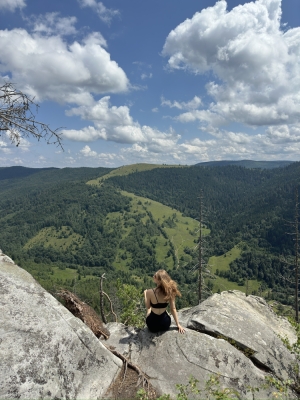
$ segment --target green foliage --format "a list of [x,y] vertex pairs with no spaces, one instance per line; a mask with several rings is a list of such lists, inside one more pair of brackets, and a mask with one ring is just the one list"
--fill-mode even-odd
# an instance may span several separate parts
[[[178,393],[175,400],[188,400],[192,398],[201,400],[205,399],[210,400],[226,400],[239,399],[241,398],[236,390],[229,388],[221,388],[220,375],[212,374],[207,381],[203,390],[198,388],[199,381],[195,377],[191,376],[187,384],[176,384],[176,388]],[[137,393],[136,400],[150,400],[147,391],[144,389],[139,389]],[[164,394],[155,400],[171,400],[171,396]]]
[[0,238],[2,249],[16,260],[32,259],[36,263],[44,263],[63,262],[67,264],[73,264],[89,266],[103,266],[109,269],[114,259],[116,250],[116,244],[120,237],[118,230],[111,231],[104,223],[104,218],[107,213],[127,209],[130,200],[113,189],[102,190],[79,182],[75,185],[71,183],[55,184],[51,188],[42,186],[39,190],[30,191],[26,197],[20,193],[19,197],[8,200],[0,199],[0,206],[2,211],[0,219],[1,227]]
[[273,382],[277,390],[279,384],[280,389],[280,393],[286,394],[287,388],[292,387],[300,395],[300,373],[299,369],[300,357],[300,324],[295,321],[293,317],[288,317],[288,319],[291,324],[295,329],[297,339],[295,343],[291,344],[287,336],[283,337],[280,336],[281,340],[290,352],[295,355],[296,359],[296,363],[292,366],[294,373],[294,380],[292,381],[289,380],[285,382]]
[[143,300],[141,291],[133,285],[124,284],[123,285],[119,279],[117,282],[117,295],[121,304],[121,311],[120,318],[121,322],[128,326],[132,326],[142,328],[145,326],[145,308],[143,304]]
[[[147,391],[143,388],[142,388],[137,391],[135,399],[138,400],[152,400],[152,398],[150,398]],[[169,395],[163,394],[165,395],[160,396],[154,400],[171,400],[171,399],[170,395]]]
[[[119,277],[123,283],[132,284],[130,273],[138,277],[133,284],[141,290],[149,287],[150,277],[157,268],[165,268],[178,283],[183,296],[178,301],[178,308],[196,304],[197,278],[195,271],[197,256],[193,250],[197,243],[198,215],[199,211],[198,192],[203,189],[206,214],[207,252],[205,262],[213,255],[218,262],[218,277],[212,276],[205,282],[213,292],[235,288],[245,291],[247,282],[249,293],[261,294],[285,304],[292,304],[292,287],[280,278],[285,272],[285,267],[278,257],[280,253],[293,257],[293,241],[282,221],[292,219],[292,203],[294,186],[300,182],[300,163],[294,163],[288,167],[275,170],[254,170],[231,166],[219,168],[209,167],[164,167],[144,165],[130,166],[115,170],[102,168],[54,169],[31,171],[16,170],[12,175],[9,169],[2,170],[0,205],[0,241],[2,250],[29,270],[34,270],[35,277],[47,288],[57,284],[56,270],[48,272],[49,266],[58,268],[62,271],[87,269],[85,275],[81,272],[72,277],[59,278],[59,284],[70,286],[74,280],[75,287],[84,282],[85,276],[94,277],[106,272],[115,281]],[[95,179],[98,186],[85,184],[90,179]],[[89,302],[95,303],[91,296]],[[241,248],[235,247],[240,242]],[[120,192],[120,188],[128,192]]]
[[[245,265],[239,262],[242,252],[243,243],[241,243],[235,246],[226,253],[220,256],[213,256],[209,258],[208,263],[211,268],[211,272],[215,274],[215,278],[213,282],[214,287],[214,291],[222,290],[238,290],[246,292],[247,288],[247,283],[246,279],[248,278],[248,294],[258,290],[260,283],[255,279],[251,279],[245,273],[244,275],[243,266]],[[238,263],[240,269],[238,269],[235,275],[231,275],[231,270],[233,263]]]
[[188,400],[190,397],[191,394],[194,398],[196,394],[197,395],[198,395],[202,392],[200,391],[202,390],[198,389],[197,385],[199,381],[195,378],[192,375],[189,380],[188,384],[176,384],[176,389],[177,389],[179,393],[177,395],[176,399],[179,400]]
[[138,400],[149,400],[148,392],[143,388],[141,388],[137,391],[135,399]]
[[289,392],[290,388],[295,384],[292,380],[288,380],[282,381],[272,376],[268,376],[266,377],[265,378],[265,384],[262,385],[262,388],[268,389],[272,389],[272,399],[283,399],[288,400],[289,398]]
[[[191,376],[187,384],[176,384],[177,393],[176,400],[188,400],[192,398],[196,400],[226,400],[241,399],[240,395],[234,388],[221,388],[220,375],[212,374],[206,382],[204,389],[199,389],[198,386],[199,381],[195,377]],[[281,381],[273,376],[265,376],[265,382],[258,388],[248,387],[246,391],[251,393],[254,400],[256,394],[262,389],[267,389],[271,390],[271,399],[279,399],[288,400],[290,388],[295,384],[292,380]],[[150,400],[148,395],[145,389],[140,389],[137,393],[137,400]],[[155,400],[169,400],[171,399],[170,395],[163,395]]]
[[288,319],[290,323],[294,328],[296,333],[297,339],[298,340],[294,343],[292,345],[286,335],[286,337],[280,337],[287,348],[290,351],[295,355],[298,361],[300,361],[300,324],[296,322],[294,318],[288,317]]
[[220,380],[220,376],[218,375],[213,374],[206,383],[205,387],[205,391],[209,397],[206,398],[210,399],[221,400],[240,399],[240,397],[237,391],[231,388],[221,388]]
[[[198,166],[181,168],[156,169],[135,173],[125,176],[115,176],[107,180],[107,184],[159,201],[180,211],[185,215],[197,218],[199,211],[198,196],[201,189],[204,194],[206,213],[206,221],[211,233],[207,239],[208,256],[221,256],[241,242],[245,244],[240,260],[233,262],[228,271],[222,271],[219,278],[229,280],[245,287],[247,281],[253,283],[257,281],[261,282],[261,287],[252,288],[252,292],[260,295],[268,288],[272,288],[272,298],[289,305],[291,301],[288,284],[282,281],[284,266],[279,257],[282,254],[286,256],[294,254],[294,244],[291,235],[287,235],[283,220],[293,220],[293,209],[294,187],[300,184],[300,163],[294,163],[286,167],[271,170],[249,169],[235,166],[213,167]],[[217,291],[221,287],[214,285]],[[283,285],[285,290],[280,290]]]

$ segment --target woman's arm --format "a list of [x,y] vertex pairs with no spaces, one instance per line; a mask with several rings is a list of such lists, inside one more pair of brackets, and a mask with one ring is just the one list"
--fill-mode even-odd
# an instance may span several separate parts
[[146,317],[151,313],[150,298],[147,288],[144,292],[145,305],[146,309]]
[[179,331],[179,333],[184,333],[185,331],[185,329],[179,324],[177,312],[175,304],[175,300],[173,299],[171,300],[170,301],[170,307],[171,313],[174,319]]

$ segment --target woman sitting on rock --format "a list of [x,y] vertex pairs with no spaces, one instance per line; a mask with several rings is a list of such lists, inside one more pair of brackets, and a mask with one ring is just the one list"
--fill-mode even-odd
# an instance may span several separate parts
[[154,333],[161,331],[165,331],[169,329],[171,323],[171,319],[169,315],[166,311],[168,304],[170,304],[170,310],[180,333],[184,333],[185,329],[179,324],[175,303],[175,296],[181,296],[180,290],[178,290],[176,282],[172,279],[165,270],[159,270],[154,274],[153,279],[157,287],[154,289],[147,289],[144,291],[146,310],[147,308],[146,323],[150,331]]

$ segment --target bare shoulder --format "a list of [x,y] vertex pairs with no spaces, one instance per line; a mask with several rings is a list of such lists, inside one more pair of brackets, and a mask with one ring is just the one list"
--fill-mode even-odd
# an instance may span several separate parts
[[151,289],[145,289],[144,293],[149,294],[154,290]]
[[154,292],[152,288],[148,289],[147,288],[144,292],[144,297],[145,295],[148,299],[152,299],[153,302],[154,298]]

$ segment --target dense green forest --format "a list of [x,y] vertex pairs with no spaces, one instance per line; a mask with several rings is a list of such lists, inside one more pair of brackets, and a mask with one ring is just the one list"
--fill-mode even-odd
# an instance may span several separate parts
[[197,235],[194,221],[199,217],[199,196],[202,192],[203,201],[205,234],[205,260],[209,261],[211,256],[222,257],[238,245],[238,253],[224,269],[216,269],[206,279],[207,292],[220,290],[219,282],[232,282],[240,288],[252,280],[255,292],[291,305],[293,286],[284,277],[291,271],[291,265],[284,262],[283,258],[291,260],[294,254],[294,243],[290,225],[285,223],[294,219],[294,192],[299,183],[300,163],[294,163],[283,168],[269,169],[252,169],[236,166],[213,167],[209,166],[149,168],[135,168],[115,170],[103,168],[45,169],[40,170],[0,168],[0,209],[0,248],[20,265],[33,274],[46,288],[54,293],[61,287],[66,287],[78,293],[99,311],[98,292],[99,276],[106,273],[105,289],[119,304],[117,294],[121,284],[136,288],[141,293],[142,289],[152,284],[152,275],[159,268],[167,268],[180,285],[183,295],[178,303],[179,307],[196,304],[197,275],[194,268],[197,263]]
[[177,209],[189,216],[197,218],[199,211],[199,195],[202,190],[204,200],[206,225],[212,230],[211,253],[222,254],[239,241],[244,240],[259,239],[262,246],[275,253],[290,253],[293,244],[291,238],[285,234],[284,220],[293,220],[294,189],[300,183],[300,163],[294,163],[287,167],[273,170],[247,169],[242,167],[228,166],[222,168],[204,167],[192,167],[180,169],[157,169],[120,177],[116,176],[109,179],[105,183],[124,190],[159,201]]
[[[153,273],[160,268],[172,269],[176,263],[190,260],[192,256],[184,253],[183,247],[176,253],[178,239],[174,238],[172,230],[176,230],[176,225],[181,225],[186,242],[193,246],[195,239],[195,222],[188,218],[184,220],[172,210],[164,209],[162,205],[155,205],[146,200],[132,199],[111,186],[99,187],[85,184],[88,180],[105,174],[112,170],[102,169],[44,170],[25,176],[8,180],[2,179],[0,206],[0,220],[1,226],[0,237],[1,249],[40,281],[44,287],[55,294],[60,287],[65,287],[78,293],[98,310],[98,277],[106,273],[105,289],[116,299],[117,281],[140,288],[140,295],[145,287],[151,286]],[[154,219],[151,210],[159,208],[161,223]],[[178,305],[188,305],[192,302],[190,294]],[[188,282],[196,280],[196,276],[186,278]],[[129,206],[134,202],[134,207]]]
[[208,238],[207,256],[223,254],[238,243],[243,243],[244,251],[239,262],[231,262],[230,270],[222,275],[228,279],[239,282],[254,278],[263,282],[262,288],[271,288],[273,297],[289,304],[293,301],[287,286],[290,286],[282,276],[285,276],[290,268],[283,259],[291,260],[294,254],[294,244],[290,222],[294,221],[295,201],[295,189],[300,183],[300,163],[294,163],[284,168],[272,169],[248,169],[236,166],[214,167],[201,167],[197,166],[181,169],[158,169],[120,177],[115,176],[105,182],[109,185],[160,201],[181,211],[186,215],[196,218],[199,211],[199,193],[203,193],[205,212],[205,223],[212,232]]

